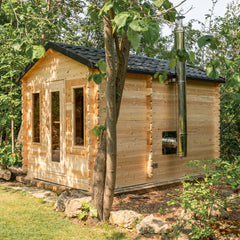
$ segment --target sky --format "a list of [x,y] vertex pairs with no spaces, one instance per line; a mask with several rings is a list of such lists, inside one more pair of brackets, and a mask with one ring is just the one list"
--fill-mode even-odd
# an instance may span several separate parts
[[[185,16],[185,18],[183,24],[186,24],[189,20],[193,19],[197,19],[203,22],[204,22],[205,18],[205,14],[208,14],[210,9],[212,8],[212,1],[210,0],[188,0],[176,9],[179,10],[183,10],[183,13],[187,12],[192,6],[192,9]],[[217,16],[224,16],[226,9],[228,3],[232,2],[232,0],[218,0],[215,6],[214,15]],[[183,0],[171,0],[174,6],[179,4]],[[165,31],[164,29],[164,34],[167,34],[172,30],[168,30],[167,27]],[[195,24],[194,27],[196,27]]]

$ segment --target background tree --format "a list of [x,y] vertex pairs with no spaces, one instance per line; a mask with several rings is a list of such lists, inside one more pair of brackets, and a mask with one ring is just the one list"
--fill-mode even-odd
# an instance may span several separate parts
[[40,45],[50,41],[73,42],[80,38],[76,35],[79,31],[80,27],[77,23],[82,19],[78,16],[86,4],[79,0],[57,1],[46,0],[30,1],[7,0],[0,2],[0,44],[1,48],[0,57],[0,83],[1,85],[0,92],[0,161],[12,166],[15,161],[20,160],[20,155],[17,151],[15,155],[15,144],[21,123],[21,83],[15,81],[16,77],[24,68],[29,62],[36,58],[40,58],[45,52],[44,48]]
[[[186,49],[195,51],[195,62],[190,62],[192,65],[200,67],[206,70],[209,76],[214,78],[220,76],[225,78],[226,82],[225,84],[221,84],[221,88],[220,129],[220,141],[221,157],[230,161],[234,160],[234,156],[239,156],[240,152],[240,141],[239,137],[240,133],[240,121],[240,110],[239,106],[240,102],[240,87],[239,83],[240,79],[240,59],[239,55],[240,47],[240,30],[239,26],[240,18],[240,12],[239,1],[235,0],[229,3],[226,9],[226,14],[222,17],[214,17],[214,7],[217,1],[213,0],[213,6],[209,13],[205,17],[205,22],[201,22],[193,19],[185,28],[187,34]],[[201,29],[199,30],[193,29],[192,24],[194,22],[199,22]],[[199,44],[201,48],[197,48]]]

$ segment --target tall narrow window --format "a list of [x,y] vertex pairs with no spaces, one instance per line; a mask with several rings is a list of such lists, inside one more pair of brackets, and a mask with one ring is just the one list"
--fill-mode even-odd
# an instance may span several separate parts
[[51,95],[51,104],[52,104],[51,108],[52,124],[52,161],[56,162],[60,162],[60,96],[58,91],[56,92],[52,92]]
[[83,88],[76,88],[78,89],[74,89],[74,94],[75,110],[74,108],[75,120],[74,118],[75,124],[75,145],[82,146],[84,145],[84,93]]
[[33,142],[35,142],[39,143],[40,141],[40,98],[39,93],[34,93],[33,96]]

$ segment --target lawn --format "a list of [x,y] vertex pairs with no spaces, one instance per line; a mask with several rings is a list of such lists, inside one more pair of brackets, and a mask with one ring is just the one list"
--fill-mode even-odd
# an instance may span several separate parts
[[91,226],[81,226],[72,222],[61,213],[57,213],[53,211],[53,204],[44,202],[42,199],[35,198],[25,192],[15,190],[7,188],[0,187],[0,240],[14,240],[12,239],[21,240],[61,240],[88,239],[92,240],[99,239],[132,239],[127,234],[116,231],[111,225]]

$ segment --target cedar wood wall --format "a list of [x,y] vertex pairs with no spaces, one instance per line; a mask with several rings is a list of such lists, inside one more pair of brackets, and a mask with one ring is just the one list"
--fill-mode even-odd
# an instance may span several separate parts
[[[91,69],[51,49],[47,53],[22,79],[23,121],[23,168],[28,171],[28,177],[41,179],[86,190],[90,190],[92,182],[93,165],[97,150],[97,139],[90,131],[96,124],[104,124],[105,110],[105,102],[103,93],[104,83],[98,86],[92,82],[88,83],[87,77]],[[128,73],[125,86],[117,129],[118,137],[118,148],[117,179],[116,188],[119,189],[133,185],[152,184],[176,179],[183,176],[186,171],[182,164],[187,160],[219,157],[219,84],[200,81],[187,80],[188,155],[185,159],[174,155],[162,155],[162,131],[177,131],[177,93],[176,84],[161,84],[156,80],[152,80],[150,75]],[[62,137],[64,141],[63,152],[65,159],[62,166],[51,162],[50,149],[50,96],[49,92],[57,88],[62,88],[62,115],[63,129]],[[78,147],[73,145],[72,106],[72,100],[73,87],[84,86],[85,108],[85,147]],[[32,96],[33,92],[40,92],[41,107],[41,143],[32,143]],[[153,169],[149,166],[156,162],[159,167]]]

